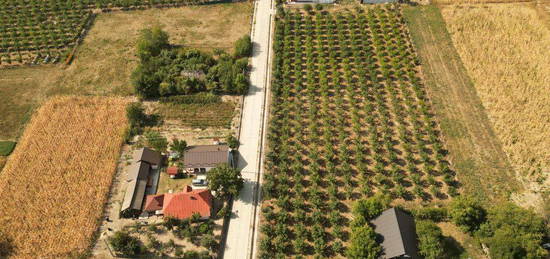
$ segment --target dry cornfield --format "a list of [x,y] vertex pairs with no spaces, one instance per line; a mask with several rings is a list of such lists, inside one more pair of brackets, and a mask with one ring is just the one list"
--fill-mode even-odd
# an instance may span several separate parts
[[521,4],[512,5],[466,6],[448,6],[441,9],[454,44],[472,80],[486,110],[497,135],[515,171],[526,179],[541,181],[550,168],[550,107],[550,31],[538,17],[536,10]]
[[60,258],[75,257],[86,252],[97,227],[112,180],[127,124],[125,113],[126,100],[119,98],[91,97],[55,97],[45,103],[36,113],[27,127],[16,149],[9,159],[0,176],[0,224],[14,247],[13,258]]

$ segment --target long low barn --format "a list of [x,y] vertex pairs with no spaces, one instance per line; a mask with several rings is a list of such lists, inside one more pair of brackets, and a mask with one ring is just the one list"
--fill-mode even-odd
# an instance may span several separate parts
[[162,160],[162,154],[148,148],[142,148],[134,152],[134,162],[129,169],[127,179],[128,183],[121,210],[122,215],[128,217],[137,215],[141,210],[145,196],[146,188],[150,186],[152,181],[151,174],[151,169],[158,169],[159,166]]

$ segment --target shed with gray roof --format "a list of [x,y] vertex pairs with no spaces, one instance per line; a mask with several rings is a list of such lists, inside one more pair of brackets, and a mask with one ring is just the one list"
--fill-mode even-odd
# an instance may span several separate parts
[[417,239],[414,218],[408,214],[396,208],[392,208],[383,212],[380,216],[370,222],[375,226],[375,232],[382,236],[383,240],[381,245],[383,249],[383,254],[380,258],[388,259],[399,258],[419,258],[417,246]]

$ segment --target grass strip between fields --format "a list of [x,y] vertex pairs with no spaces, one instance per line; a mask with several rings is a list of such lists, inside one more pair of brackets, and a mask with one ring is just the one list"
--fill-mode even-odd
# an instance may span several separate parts
[[435,5],[408,7],[403,10],[409,27],[412,39],[422,64],[424,79],[426,83],[426,88],[432,100],[434,109],[441,123],[441,128],[453,167],[456,171],[465,194],[472,195],[484,201],[507,199],[512,192],[517,192],[520,188],[501,146],[495,135],[485,111],[473,85],[452,42],[439,9]]

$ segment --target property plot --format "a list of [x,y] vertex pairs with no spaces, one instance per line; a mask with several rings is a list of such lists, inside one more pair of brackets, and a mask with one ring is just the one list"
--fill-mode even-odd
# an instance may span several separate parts
[[125,100],[117,98],[85,97],[58,97],[46,102],[35,114],[0,176],[0,221],[3,231],[11,242],[14,258],[55,257],[59,258],[76,257],[85,253],[91,244],[115,170],[126,127]]
[[438,125],[433,116],[428,97],[418,73],[418,63],[398,6],[389,6],[363,10],[308,13],[293,10],[279,15],[276,25],[274,48],[276,55],[274,62],[273,102],[268,138],[270,151],[267,155],[263,188],[264,194],[261,251],[266,254],[281,256],[297,255],[331,257],[338,257],[343,254],[350,235],[351,204],[357,199],[379,193],[409,204],[447,199],[456,193],[454,176],[446,159],[446,152],[440,139]]
[[53,63],[70,58],[72,48],[77,44],[79,38],[83,36],[90,25],[94,16],[93,11],[103,10],[107,11],[154,7],[168,7],[213,2],[205,0],[133,0],[127,1],[109,0],[105,1],[101,0],[66,1],[57,0],[47,1],[30,1],[2,0],[0,4],[0,66],[11,65],[30,64]]
[[550,139],[548,135],[550,107],[550,54],[550,30],[539,18],[536,10],[527,5],[516,4],[510,5],[468,6],[447,6],[441,9],[453,41],[487,113],[497,136],[514,170],[532,193],[522,203],[541,209],[544,202],[540,196],[548,185],[550,170]]
[[130,76],[138,63],[135,53],[135,47],[140,31],[151,26],[151,24],[157,24],[170,34],[170,43],[176,45],[180,44],[210,52],[218,48],[228,51],[232,49],[236,40],[249,33],[252,8],[251,3],[231,3],[227,4],[203,5],[164,9],[153,9],[122,12],[102,13],[95,20],[83,43],[78,47],[77,57],[69,67],[59,66],[44,66],[20,67],[9,69],[0,69],[0,94],[4,102],[0,102],[0,123],[0,139],[16,139],[22,132],[26,123],[37,106],[50,96],[58,94],[97,95],[119,95],[126,96],[134,94]]

